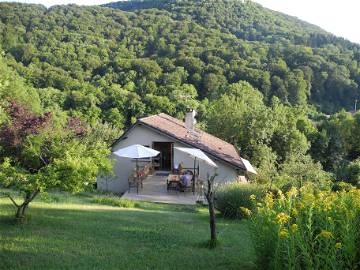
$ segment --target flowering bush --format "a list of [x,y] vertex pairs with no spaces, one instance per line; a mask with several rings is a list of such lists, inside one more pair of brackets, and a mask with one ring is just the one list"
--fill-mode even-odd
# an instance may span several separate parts
[[300,189],[292,188],[286,193],[279,192],[275,195],[269,193],[260,201],[254,201],[256,212],[252,216],[251,226],[259,267],[263,269],[360,269],[360,256],[359,252],[360,242],[360,190],[354,189],[335,192],[327,191],[320,191],[308,185]]

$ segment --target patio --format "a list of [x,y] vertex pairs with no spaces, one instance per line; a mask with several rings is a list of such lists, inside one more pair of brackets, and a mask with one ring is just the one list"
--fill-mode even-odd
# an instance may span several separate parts
[[196,192],[194,196],[192,192],[181,192],[170,190],[168,192],[166,183],[167,175],[158,172],[153,175],[149,175],[143,182],[143,188],[140,188],[138,195],[136,192],[136,188],[132,188],[130,191],[126,191],[121,198],[133,200],[154,202],[175,204],[194,205],[198,199]]

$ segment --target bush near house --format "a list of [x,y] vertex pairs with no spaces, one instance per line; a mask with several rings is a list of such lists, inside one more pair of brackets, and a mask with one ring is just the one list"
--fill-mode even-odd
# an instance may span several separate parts
[[360,223],[360,189],[343,190],[336,192],[318,190],[309,184],[299,189],[293,188],[284,194],[279,192],[276,197],[270,193],[266,194],[264,198],[254,203],[257,212],[251,218],[252,222],[251,229],[255,248],[258,255],[258,267],[262,269],[358,269],[360,265],[360,233],[359,229]]
[[105,197],[101,196],[97,196],[99,197],[95,197],[91,202],[101,204],[119,207],[126,208],[133,208],[137,206],[137,203],[134,201],[129,200],[125,199],[121,199],[120,197],[113,197],[107,196]]
[[260,198],[264,193],[265,188],[262,186],[254,184],[247,184],[235,182],[233,183],[225,184],[217,188],[216,193],[215,205],[217,210],[219,210],[224,217],[233,218],[243,218],[248,216],[253,208],[253,203],[250,197],[256,197]]

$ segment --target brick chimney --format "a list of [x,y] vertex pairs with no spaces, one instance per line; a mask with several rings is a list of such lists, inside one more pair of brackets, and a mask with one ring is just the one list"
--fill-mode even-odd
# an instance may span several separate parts
[[188,109],[186,113],[185,120],[185,125],[188,130],[193,131],[195,127],[196,121],[195,117],[196,115],[196,111],[192,109]]

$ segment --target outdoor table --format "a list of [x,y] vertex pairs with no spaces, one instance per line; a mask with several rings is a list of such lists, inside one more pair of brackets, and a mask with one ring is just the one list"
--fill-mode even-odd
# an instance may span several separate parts
[[180,180],[178,175],[170,174],[169,174],[167,178],[167,190],[176,190],[177,192],[179,183]]

